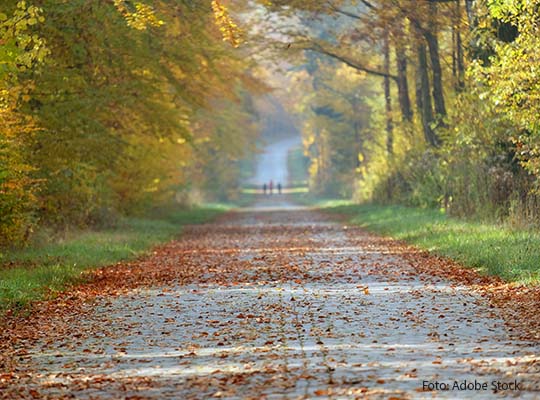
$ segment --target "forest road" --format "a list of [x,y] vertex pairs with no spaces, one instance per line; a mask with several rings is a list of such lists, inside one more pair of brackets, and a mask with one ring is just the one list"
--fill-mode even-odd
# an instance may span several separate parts
[[528,368],[539,348],[510,337],[496,309],[470,287],[424,273],[416,267],[427,259],[405,246],[329,219],[318,211],[291,206],[280,197],[266,198],[253,208],[228,214],[211,224],[189,227],[181,238],[159,248],[146,259],[101,270],[97,280],[42,306],[42,313],[19,323],[20,336],[13,350],[17,356],[16,375],[0,375],[0,398],[152,399],[326,399],[539,398],[536,375]]
[[288,152],[293,149],[301,146],[301,139],[299,135],[279,140],[265,147],[264,151],[257,156],[256,168],[254,176],[248,182],[259,187],[261,187],[264,183],[268,184],[271,180],[275,186],[279,183],[286,187],[289,175],[287,162]]

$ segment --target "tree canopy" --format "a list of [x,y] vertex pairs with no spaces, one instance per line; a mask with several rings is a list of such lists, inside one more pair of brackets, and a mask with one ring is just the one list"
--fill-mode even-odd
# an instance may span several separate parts
[[[483,214],[501,217],[516,217],[538,212],[539,158],[540,143],[538,113],[539,83],[538,78],[539,2],[522,0],[330,0],[326,1],[261,1],[269,11],[284,18],[297,17],[295,25],[282,29],[276,48],[285,47],[283,41],[290,41],[281,54],[293,52],[297,68],[290,74],[296,74],[303,90],[295,91],[298,104],[310,104],[299,109],[304,127],[305,151],[311,160],[311,190],[328,195],[354,195],[358,199],[443,207],[460,215]],[[351,99],[355,99],[356,109],[351,111]],[[350,150],[359,157],[348,155]]]
[[26,241],[37,226],[84,226],[106,223],[118,215],[138,213],[171,201],[187,201],[195,193],[222,200],[237,194],[242,161],[254,152],[261,131],[255,98],[269,91],[268,75],[287,93],[282,97],[302,131],[305,155],[310,159],[310,186],[314,193],[445,208],[459,215],[486,214],[502,217],[537,215],[540,177],[539,61],[537,49],[540,42],[538,0],[333,0],[231,2],[215,0],[134,1],[114,0],[101,1],[5,0],[0,7],[0,246]]
[[117,0],[101,2],[36,0],[32,1],[5,1],[0,8],[0,208],[0,234],[2,245],[24,241],[38,223],[58,226],[106,223],[116,215],[138,212],[199,190],[224,198],[233,194],[238,181],[239,160],[253,150],[256,134],[256,116],[251,104],[251,96],[266,89],[253,76],[251,62],[234,49],[240,44],[239,29],[224,6],[218,1],[129,2]]

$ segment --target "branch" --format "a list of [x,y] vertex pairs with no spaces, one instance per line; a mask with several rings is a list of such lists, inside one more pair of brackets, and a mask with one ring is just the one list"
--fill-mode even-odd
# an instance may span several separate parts
[[328,1],[327,3],[331,9],[335,12],[349,17],[355,19],[361,20],[362,18],[360,15],[349,12],[341,9],[335,6],[332,2]]
[[398,77],[394,75],[370,68],[359,63],[344,56],[342,56],[331,51],[332,50],[325,49],[319,46],[313,45],[314,46],[305,48],[305,50],[308,50],[323,54],[338,60],[347,65],[355,69],[374,75],[382,77],[387,77],[397,81]]
[[366,0],[360,0],[363,4],[367,6],[368,8],[375,9],[376,7],[368,1]]
[[421,34],[425,36],[427,31],[429,31],[427,29],[423,27],[419,20],[412,16],[411,15],[407,10],[400,5],[399,1],[393,0],[392,3],[396,6],[403,16],[405,16],[415,27]]
[[[327,1],[327,3],[331,9],[335,12],[349,17],[355,19],[361,20],[362,16],[361,15],[350,12],[337,7],[331,1]],[[373,10],[376,10],[376,7],[374,6],[366,0],[360,0],[365,6]],[[367,16],[366,12],[361,12],[362,15]]]

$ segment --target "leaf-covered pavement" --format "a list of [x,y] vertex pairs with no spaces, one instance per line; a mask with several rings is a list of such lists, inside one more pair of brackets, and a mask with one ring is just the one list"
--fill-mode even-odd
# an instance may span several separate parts
[[[370,399],[540,397],[538,347],[511,334],[503,320],[508,311],[494,306],[480,287],[486,286],[481,278],[408,247],[332,221],[316,211],[291,207],[277,208],[258,208],[225,216],[214,224],[191,227],[181,239],[159,248],[150,257],[130,264],[121,264],[97,271],[95,280],[53,300],[38,305],[31,318],[10,318],[3,333],[0,384],[1,398],[164,399],[240,398],[245,399],[366,398]],[[464,391],[427,391],[426,384],[445,383],[451,387],[464,381],[488,383],[488,390]],[[492,382],[510,383],[518,380],[520,390],[492,391]]]

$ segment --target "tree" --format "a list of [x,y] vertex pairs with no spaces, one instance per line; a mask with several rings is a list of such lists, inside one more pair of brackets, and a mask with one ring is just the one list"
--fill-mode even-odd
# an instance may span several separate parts
[[[181,197],[179,193],[196,186],[207,189],[206,196],[228,196],[239,175],[237,168],[229,168],[250,150],[257,129],[245,98],[265,90],[252,73],[252,61],[245,59],[235,47],[239,44],[239,31],[227,9],[217,1],[182,2],[129,2],[110,0],[99,2],[76,0],[60,4],[52,0],[34,0],[39,8],[14,1],[4,2],[0,8],[0,80],[3,102],[0,117],[9,130],[2,130],[0,140],[1,229],[11,229],[14,233],[6,240],[23,242],[35,222],[57,227],[106,223],[117,215],[139,213]],[[215,149],[223,163],[216,162],[208,157],[210,148]],[[213,174],[220,183],[212,187],[208,182]],[[203,178],[195,166],[203,166],[207,174]]]

